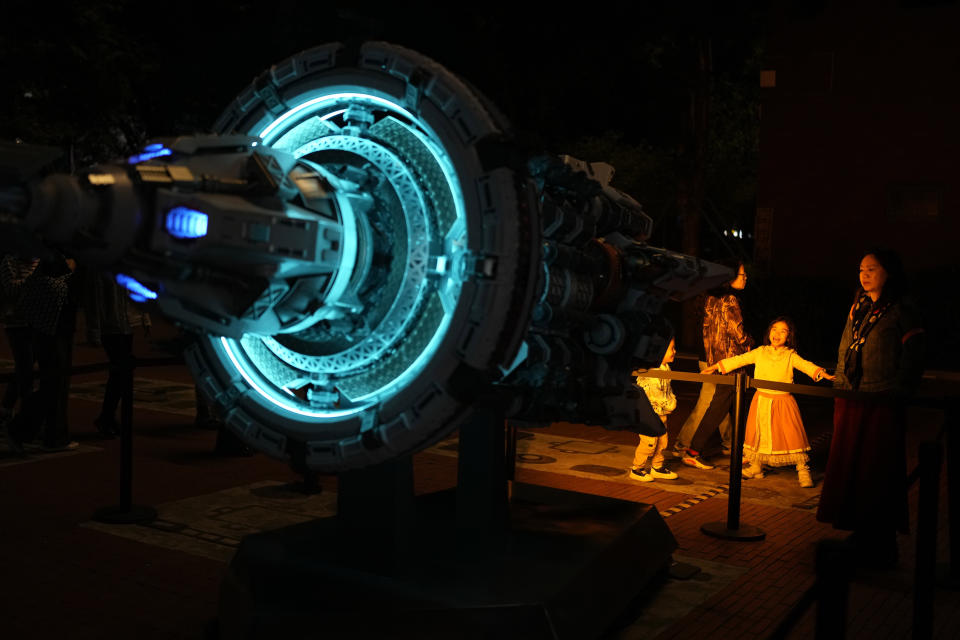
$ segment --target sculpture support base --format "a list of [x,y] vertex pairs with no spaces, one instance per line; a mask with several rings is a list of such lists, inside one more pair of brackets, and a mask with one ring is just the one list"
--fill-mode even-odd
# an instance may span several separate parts
[[517,483],[510,506],[507,530],[497,543],[483,546],[458,534],[454,489],[415,498],[415,522],[401,547],[385,530],[382,546],[367,536],[355,537],[337,516],[246,537],[230,565],[221,589],[218,624],[221,640],[257,638],[443,638],[470,637],[583,639],[600,637],[637,595],[665,574],[677,543],[656,509],[649,505]]

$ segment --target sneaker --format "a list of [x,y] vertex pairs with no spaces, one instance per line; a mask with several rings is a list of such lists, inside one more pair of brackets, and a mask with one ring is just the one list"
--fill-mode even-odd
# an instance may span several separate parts
[[801,469],[797,472],[800,486],[804,488],[810,488],[814,487],[814,483],[811,476],[809,469]]
[[741,474],[743,478],[763,479],[764,475],[762,465],[756,465],[752,464],[744,469],[743,467]]
[[71,441],[58,445],[47,445],[45,444],[40,447],[40,451],[47,453],[63,452],[77,449],[79,447],[79,443],[75,441]]
[[658,468],[652,468],[650,473],[654,478],[671,479],[677,479],[678,475],[664,466]]
[[642,482],[652,482],[654,479],[654,477],[644,469],[631,469],[629,473],[629,477],[635,480]]
[[696,468],[708,470],[714,468],[714,466],[709,464],[699,455],[693,456],[688,453],[682,459],[683,464]]

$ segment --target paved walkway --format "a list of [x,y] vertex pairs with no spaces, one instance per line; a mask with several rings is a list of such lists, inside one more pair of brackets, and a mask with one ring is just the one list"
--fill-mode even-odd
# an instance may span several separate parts
[[[91,424],[103,374],[91,374],[74,381],[77,393],[71,405],[72,431],[82,446],[78,451],[14,459],[0,446],[0,632],[4,638],[202,638],[216,612],[218,588],[227,560],[241,535],[333,512],[336,477],[321,477],[322,493],[307,497],[294,490],[299,478],[284,465],[261,455],[245,458],[222,458],[213,453],[215,433],[195,428],[188,408],[189,378],[181,367],[139,371],[134,450],[134,501],[158,507],[162,517],[142,535],[128,527],[123,531],[90,522],[94,510],[118,501],[119,442],[98,439]],[[686,483],[629,481],[623,473],[633,435],[577,425],[561,424],[527,432],[517,473],[520,481],[654,504],[680,544],[674,558],[700,567],[700,575],[688,581],[670,580],[653,597],[637,603],[608,637],[622,639],[767,638],[814,580],[813,560],[816,541],[838,535],[814,519],[811,489],[806,502],[784,498],[790,474],[744,484],[774,492],[780,497],[745,495],[740,521],[762,528],[767,538],[759,542],[728,542],[704,536],[699,526],[726,518],[725,472],[677,468]],[[848,638],[909,638],[912,609],[913,536],[901,537],[901,567],[896,571],[857,574],[851,589]],[[415,485],[419,494],[454,486],[457,464],[448,442],[415,456]],[[960,638],[960,591],[936,591],[935,638]],[[935,434],[940,425],[934,412],[919,410],[912,414],[910,467],[915,465],[916,443]],[[801,406],[813,440],[829,426],[829,410],[805,402]],[[674,434],[694,401],[694,389],[680,387],[680,405],[669,426]],[[812,638],[814,610],[809,609],[786,638]],[[100,350],[79,346],[78,362],[102,359]],[[940,520],[939,559],[947,561],[945,515]],[[531,461],[548,450],[560,454],[548,465]],[[915,529],[917,487],[910,492]],[[941,491],[941,514],[946,514],[946,486]],[[822,470],[822,461],[815,456],[815,469]]]

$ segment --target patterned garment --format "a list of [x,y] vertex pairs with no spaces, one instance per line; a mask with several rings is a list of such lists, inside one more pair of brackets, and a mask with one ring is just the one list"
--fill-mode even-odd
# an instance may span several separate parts
[[870,333],[878,324],[893,303],[889,301],[882,304],[874,304],[869,296],[865,293],[860,295],[851,310],[850,315],[852,322],[852,340],[846,351],[843,373],[854,389],[858,388],[862,375],[861,351]]
[[[839,345],[835,387],[842,389],[852,389],[871,392],[892,392],[900,394],[910,393],[916,387],[922,375],[925,350],[924,332],[917,309],[910,301],[903,299],[888,306],[881,305],[883,312],[874,315],[871,301],[867,298],[864,309],[858,315],[856,307],[851,309]],[[852,346],[859,342],[858,348]]]
[[[637,376],[636,381],[637,385],[643,389],[655,413],[659,416],[667,415],[675,410],[677,405],[677,400],[670,383],[670,379]],[[663,364],[658,369],[669,371],[670,369],[669,365]]]
[[23,283],[33,272],[39,263],[38,259],[23,260],[11,255],[4,255],[0,263],[0,292],[2,292],[2,321],[7,328],[22,326],[26,326],[26,320],[18,314],[17,303],[20,297]]
[[24,260],[8,255],[0,263],[0,282],[5,298],[12,301],[12,310],[10,316],[15,323],[19,322],[32,327],[44,334],[51,335],[55,333],[61,310],[67,301],[69,272],[57,275],[48,275],[41,269],[40,260]]
[[22,296],[18,308],[20,313],[29,326],[46,335],[54,335],[61,312],[67,300],[68,288],[67,281],[69,275],[53,277],[34,275],[25,282]]
[[707,297],[704,308],[703,333],[703,340],[706,362],[715,363],[725,358],[739,355],[748,351],[753,347],[753,341],[744,328],[743,319],[739,303],[735,295],[731,293],[720,297],[712,296]]

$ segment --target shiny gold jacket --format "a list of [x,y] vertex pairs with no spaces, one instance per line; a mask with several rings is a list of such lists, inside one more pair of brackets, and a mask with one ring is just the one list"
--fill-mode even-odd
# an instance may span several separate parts
[[727,294],[719,297],[709,295],[705,301],[703,328],[703,339],[706,361],[711,365],[723,359],[741,354],[750,350],[754,343],[750,336],[745,331],[740,307],[737,298],[732,294]]

